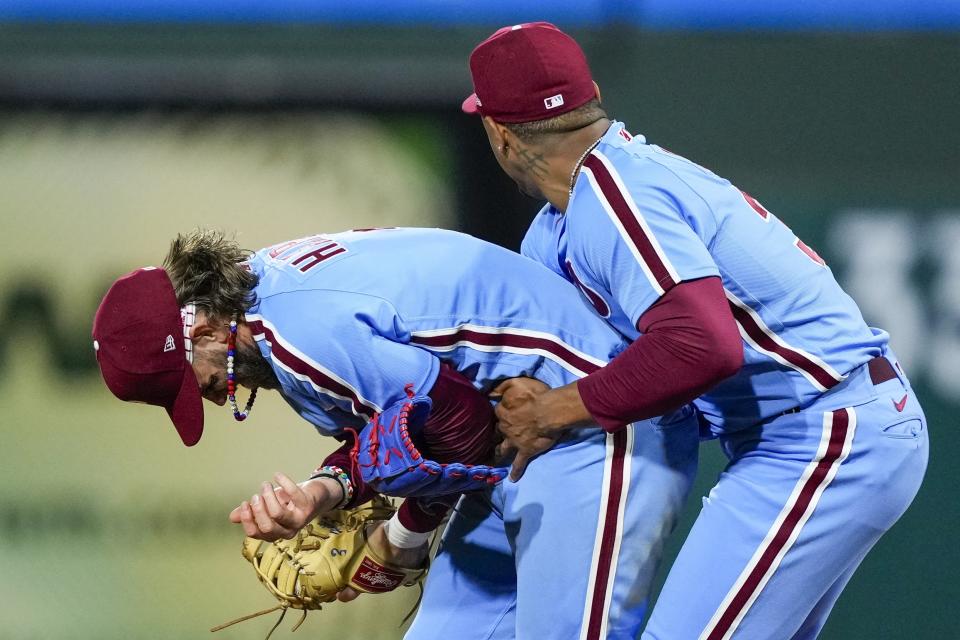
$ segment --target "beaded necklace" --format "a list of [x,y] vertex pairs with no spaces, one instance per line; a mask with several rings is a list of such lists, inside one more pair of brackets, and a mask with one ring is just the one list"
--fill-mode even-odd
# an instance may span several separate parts
[[243,411],[239,410],[236,400],[236,385],[234,371],[234,361],[236,350],[236,337],[238,324],[236,318],[230,320],[230,333],[228,338],[227,351],[227,381],[228,401],[233,411],[236,421],[244,421],[248,416],[256,399],[257,389],[253,389],[249,398]]

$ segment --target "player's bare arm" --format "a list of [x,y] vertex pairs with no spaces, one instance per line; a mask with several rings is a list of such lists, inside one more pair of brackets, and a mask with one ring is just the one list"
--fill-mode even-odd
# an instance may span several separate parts
[[343,489],[339,482],[330,478],[315,478],[298,484],[282,473],[275,473],[274,478],[277,484],[276,488],[271,482],[263,482],[260,491],[231,511],[229,518],[231,522],[242,525],[245,535],[262,540],[271,541],[283,538],[290,539],[312,519],[337,507],[343,500]]
[[[319,515],[348,504],[360,504],[370,499],[374,493],[355,474],[345,471],[355,495],[346,500],[342,483],[330,477],[316,477],[298,484],[282,473],[275,474],[276,487],[268,481],[261,484],[261,491],[239,505],[230,514],[230,521],[242,525],[246,536],[268,541],[293,538],[304,525]],[[424,427],[423,434],[427,445],[440,462],[461,462],[480,464],[492,462],[493,437],[492,416],[485,400],[460,376],[448,367],[443,367],[430,393],[433,404],[431,415]],[[449,506],[433,500],[430,507],[422,507],[415,499],[402,505],[398,514],[398,521],[413,531],[405,538],[393,528],[390,538],[408,546],[383,551],[385,557],[404,549],[416,551],[425,545],[426,535],[438,526]],[[329,455],[318,470],[334,468],[348,470],[353,468],[351,457],[355,442],[349,437],[340,448]]]

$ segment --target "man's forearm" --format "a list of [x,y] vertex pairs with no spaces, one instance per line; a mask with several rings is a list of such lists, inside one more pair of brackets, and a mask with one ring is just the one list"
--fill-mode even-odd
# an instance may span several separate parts
[[536,406],[537,418],[538,423],[545,433],[555,433],[582,426],[596,422],[584,403],[578,388],[578,382],[570,384],[547,391],[537,398]]
[[681,407],[739,370],[743,356],[742,342],[719,279],[712,277],[678,284],[642,316],[637,327],[644,333],[621,354],[605,367],[580,380],[578,386],[582,403],[597,422],[607,431],[615,431],[632,422],[660,415]]

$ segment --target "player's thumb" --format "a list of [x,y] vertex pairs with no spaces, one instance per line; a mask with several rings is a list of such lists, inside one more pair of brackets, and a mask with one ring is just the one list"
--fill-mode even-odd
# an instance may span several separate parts
[[509,477],[511,482],[516,482],[520,480],[524,473],[529,462],[530,458],[524,454],[518,453],[511,466],[510,475]]
[[503,395],[514,383],[513,379],[508,379],[503,381],[493,388],[488,395],[492,398],[498,399],[502,397]]
[[344,588],[344,589],[337,593],[337,599],[342,602],[349,602],[357,598],[362,594],[349,586]]

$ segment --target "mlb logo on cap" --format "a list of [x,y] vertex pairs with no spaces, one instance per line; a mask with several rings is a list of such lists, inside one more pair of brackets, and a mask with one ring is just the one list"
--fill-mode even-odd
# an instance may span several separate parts
[[544,105],[546,109],[554,109],[558,107],[563,106],[564,100],[562,94],[558,94],[544,100]]
[[576,109],[598,96],[584,52],[573,39],[550,23],[536,22],[501,28],[477,46],[470,56],[470,68],[475,92],[463,102],[462,109],[467,113],[488,116],[501,123],[523,123],[551,118]]

